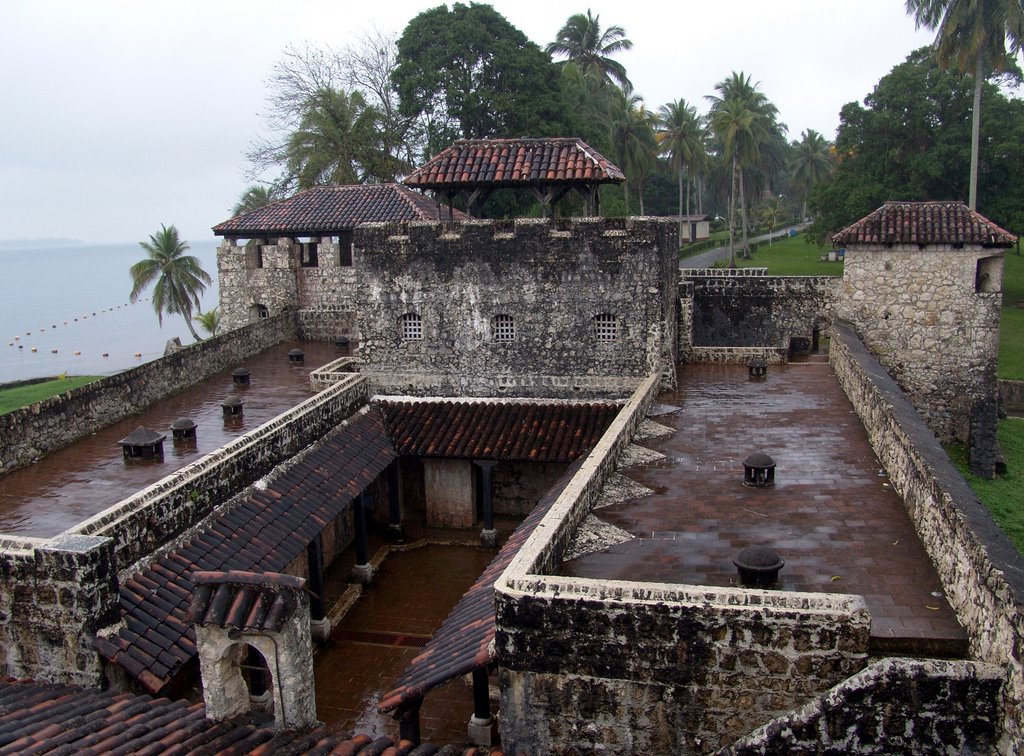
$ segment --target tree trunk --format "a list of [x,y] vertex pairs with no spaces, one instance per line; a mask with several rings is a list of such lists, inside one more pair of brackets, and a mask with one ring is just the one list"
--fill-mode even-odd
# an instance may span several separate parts
[[191,334],[196,342],[200,342],[204,340],[199,336],[192,323],[192,319],[191,312],[183,314],[186,325]]
[[742,255],[744,259],[750,259],[750,254],[747,233],[748,222],[745,199],[744,184],[744,179],[741,165],[738,167],[739,181],[739,190],[740,198],[741,220]]
[[698,209],[698,214],[703,215],[703,205],[702,201],[703,197],[703,177],[699,174],[696,180],[697,195]]
[[736,187],[737,167],[736,158],[734,154],[733,160],[729,209],[729,250],[730,268],[735,268],[734,227],[735,229],[735,201]]
[[642,176],[638,178],[638,188],[637,186],[638,194],[639,208],[640,216],[645,216],[644,195],[644,180]]
[[685,214],[687,219],[686,224],[687,233],[686,236],[688,242],[693,240],[691,232],[692,226],[689,219],[690,211],[690,193],[691,183],[687,169],[686,186],[686,199]]
[[683,229],[684,225],[683,210],[683,195],[684,173],[682,164],[680,164],[678,175],[678,199],[679,211],[678,234],[678,244],[682,245],[684,241]]
[[979,154],[981,97],[984,78],[983,73],[983,58],[980,53],[976,62],[975,81],[975,86],[972,113],[972,134],[968,205],[971,210],[976,210]]
[[625,215],[627,218],[630,214],[629,182],[628,180],[627,180],[623,182],[624,197],[625,205]]

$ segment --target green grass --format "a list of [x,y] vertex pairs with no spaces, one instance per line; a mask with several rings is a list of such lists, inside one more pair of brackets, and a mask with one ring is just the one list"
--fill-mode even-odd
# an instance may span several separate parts
[[22,407],[27,406],[97,380],[100,376],[73,376],[27,385],[4,389],[0,389],[0,415]]
[[823,261],[819,258],[827,255],[832,248],[808,244],[805,239],[805,235],[801,233],[795,236],[777,240],[770,244],[763,242],[758,246],[749,260],[737,259],[736,263],[738,267],[767,267],[769,275],[792,276],[841,276],[843,271],[843,263],[839,261]]
[[1024,380],[1024,307],[1018,306],[1024,303],[1024,258],[1014,250],[1007,250],[1005,257],[1003,288],[1003,303],[1000,338],[998,375],[1002,379]]
[[1007,464],[1007,473],[991,480],[975,477],[968,472],[966,451],[963,445],[949,445],[947,451],[962,473],[975,493],[991,513],[994,519],[1008,536],[1020,552],[1024,554],[1024,497],[1021,493],[1024,488],[1024,419],[1012,418],[999,421],[998,432],[999,442]]

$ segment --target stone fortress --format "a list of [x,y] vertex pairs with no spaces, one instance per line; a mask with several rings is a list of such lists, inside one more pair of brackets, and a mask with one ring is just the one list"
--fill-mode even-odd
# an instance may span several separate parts
[[[174,697],[201,667],[207,718],[227,721],[248,711],[256,690],[241,672],[245,647],[265,659],[265,685],[279,729],[307,728],[316,721],[306,675],[311,637],[331,631],[317,589],[324,567],[345,550],[356,549],[356,580],[373,580],[364,540],[368,521],[398,531],[418,507],[434,525],[482,525],[481,541],[494,543],[494,512],[526,515],[484,573],[382,702],[411,744],[419,741],[419,706],[440,683],[471,673],[476,696],[468,735],[483,745],[496,736],[488,689],[496,684],[501,746],[509,753],[854,751],[1017,751],[1024,740],[1020,558],[949,462],[938,442],[967,442],[973,471],[991,477],[996,463],[996,360],[1003,251],[1016,239],[959,203],[889,203],[835,237],[848,250],[842,278],[772,277],[760,270],[678,269],[675,222],[655,218],[488,221],[454,218],[400,187],[314,189],[216,227],[222,312],[231,330],[217,341],[263,343],[285,332],[342,343],[354,353],[317,372],[318,395],[238,443],[53,539],[3,538],[0,637],[6,674],[62,684],[104,685]],[[827,343],[830,370],[863,426],[966,639],[962,651],[937,657],[910,645],[886,652],[873,631],[873,605],[859,594],[571,575],[563,567],[591,530],[594,509],[614,491],[665,407],[655,398],[686,384],[678,365],[735,365],[763,359],[770,373],[819,350]],[[542,159],[565,162],[552,140],[501,140],[505,152],[549,149]],[[341,211],[346,192],[374,208],[375,223]],[[281,637],[294,651],[295,662],[268,662]],[[37,421],[15,417],[27,437]]]

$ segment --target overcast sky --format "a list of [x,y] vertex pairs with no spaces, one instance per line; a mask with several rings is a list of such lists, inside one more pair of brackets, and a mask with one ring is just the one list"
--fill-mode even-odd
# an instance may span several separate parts
[[[0,41],[0,239],[64,237],[90,242],[134,241],[145,238],[162,224],[175,224],[186,239],[213,239],[209,227],[225,219],[246,184],[244,150],[265,128],[261,119],[267,74],[287,44],[341,45],[367,28],[399,33],[414,15],[440,3],[421,0],[387,0],[357,3],[334,0],[87,0],[3,0]],[[604,25],[623,25],[635,48],[619,57],[649,109],[682,97],[706,111],[705,95],[732,70],[748,72],[777,107],[792,139],[810,127],[833,139],[842,104],[864,98],[883,75],[914,49],[932,41],[931,33],[916,30],[901,0],[774,0],[720,0],[709,2],[499,0],[492,5],[540,46],[552,40],[567,16],[591,8]]]

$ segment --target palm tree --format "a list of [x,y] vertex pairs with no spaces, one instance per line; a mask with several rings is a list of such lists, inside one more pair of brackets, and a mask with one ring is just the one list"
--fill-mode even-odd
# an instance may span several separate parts
[[807,199],[812,189],[828,175],[832,167],[832,155],[830,143],[818,132],[813,129],[809,129],[801,133],[801,141],[793,143],[794,151],[792,157],[792,175],[791,182],[802,194],[802,210],[801,219],[807,219]]
[[377,148],[375,129],[377,114],[358,91],[347,93],[341,90],[322,89],[316,97],[316,102],[303,115],[298,127],[289,139],[285,149],[288,178],[297,182],[300,189],[323,184],[349,184],[362,182],[371,172],[367,167],[386,160]]
[[707,158],[704,146],[705,130],[694,106],[687,104],[684,98],[660,107],[658,121],[660,129],[656,135],[661,154],[667,154],[672,168],[677,172],[679,187],[679,244],[683,243],[684,178],[686,183],[685,200],[685,215],[690,216],[690,184],[689,175],[692,169],[701,167]]
[[240,196],[232,211],[234,217],[235,216],[258,209],[268,204],[276,199],[274,188],[260,185],[251,185]]
[[656,162],[657,145],[653,129],[654,117],[644,106],[641,97],[628,90],[617,89],[611,90],[617,95],[612,98],[609,122],[610,137],[619,163],[627,178],[623,184],[626,214],[629,215],[629,188],[631,183],[637,187],[641,215],[645,214],[644,201],[644,186],[648,172]]
[[777,123],[777,109],[752,81],[750,76],[743,73],[732,72],[730,76],[715,85],[718,96],[709,96],[711,108],[708,119],[712,129],[722,142],[723,156],[726,163],[731,163],[730,220],[730,260],[734,266],[733,239],[737,184],[741,216],[742,249],[745,257],[749,256],[749,247],[747,239],[748,221],[744,175],[744,169],[757,164],[761,160],[762,145],[769,143],[774,133],[779,132],[785,127]]
[[133,304],[150,284],[154,284],[152,302],[161,326],[164,313],[182,315],[191,334],[196,341],[202,340],[192,325],[192,309],[201,312],[199,296],[211,282],[210,276],[202,269],[198,258],[184,254],[189,248],[187,243],[180,240],[176,226],[165,227],[162,223],[160,231],[150,236],[149,241],[139,243],[148,256],[130,267],[133,285],[129,299]]
[[212,337],[217,337],[221,322],[219,307],[215,307],[205,313],[201,313],[191,318],[196,322]]
[[1013,57],[1019,52],[1024,41],[1024,4],[1019,0],[906,0],[906,11],[914,15],[916,26],[937,31],[935,46],[937,63],[945,70],[954,65],[959,72],[973,74],[975,81],[974,98],[972,112],[972,136],[968,207],[976,210],[982,85],[989,71],[1005,71],[1011,63],[1008,53]]
[[613,25],[602,31],[599,22],[599,15],[593,16],[588,8],[585,15],[581,13],[572,15],[557,33],[556,41],[548,44],[545,49],[549,55],[564,57],[576,64],[584,74],[603,82],[613,82],[626,89],[632,88],[623,65],[609,56],[632,48],[632,41],[625,37],[626,32],[621,26]]

